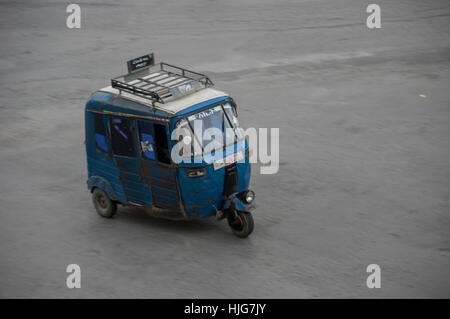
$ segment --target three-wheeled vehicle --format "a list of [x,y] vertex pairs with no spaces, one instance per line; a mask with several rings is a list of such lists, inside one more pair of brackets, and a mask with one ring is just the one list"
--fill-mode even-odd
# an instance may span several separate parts
[[[250,180],[249,146],[246,138],[239,131],[236,104],[228,94],[213,88],[213,82],[205,75],[162,62],[155,65],[153,53],[128,61],[128,74],[111,79],[111,85],[97,91],[91,95],[86,104],[85,113],[85,125],[88,178],[87,185],[92,194],[95,208],[101,217],[112,218],[116,212],[117,204],[141,206],[152,216],[176,220],[185,220],[214,216],[218,219],[226,219],[234,234],[240,237],[246,237],[253,231],[254,225],[250,211],[255,207],[254,192],[248,189]],[[223,138],[221,146],[208,153],[203,141],[193,127],[193,121],[201,121],[204,128],[227,129],[227,139]],[[195,144],[197,151],[185,154],[178,148],[180,141],[173,138],[172,134],[179,126],[191,132],[193,138],[183,138],[181,142]],[[173,153],[185,159],[175,161]],[[211,162],[211,155],[219,159]]]

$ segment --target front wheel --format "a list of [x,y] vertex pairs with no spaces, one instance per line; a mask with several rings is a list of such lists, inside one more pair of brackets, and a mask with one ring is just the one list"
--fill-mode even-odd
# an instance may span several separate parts
[[248,236],[253,232],[254,226],[253,218],[250,212],[246,212],[236,211],[238,212],[233,212],[228,215],[228,222],[230,227],[235,235],[239,237],[244,238]]
[[117,204],[110,199],[106,193],[102,190],[98,188],[95,188],[92,194],[93,202],[96,210],[99,215],[106,218],[112,218],[116,212],[117,208]]

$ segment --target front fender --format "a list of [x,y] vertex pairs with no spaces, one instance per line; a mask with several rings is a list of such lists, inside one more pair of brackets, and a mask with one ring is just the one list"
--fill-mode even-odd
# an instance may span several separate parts
[[247,203],[243,201],[239,198],[236,196],[241,192],[236,192],[229,196],[228,198],[223,205],[222,209],[223,211],[227,210],[232,209],[239,211],[249,212],[257,207],[254,199],[251,203]]

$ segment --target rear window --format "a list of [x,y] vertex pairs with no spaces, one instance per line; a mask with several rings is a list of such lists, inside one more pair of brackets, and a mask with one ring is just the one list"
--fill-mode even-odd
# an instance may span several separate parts
[[111,144],[112,150],[114,154],[119,156],[134,157],[136,156],[132,134],[131,129],[130,121],[126,119],[118,119],[110,119]]
[[94,113],[94,126],[95,136],[96,148],[102,151],[107,152],[108,152],[108,148],[106,142],[106,131],[103,116],[104,115],[100,114]]

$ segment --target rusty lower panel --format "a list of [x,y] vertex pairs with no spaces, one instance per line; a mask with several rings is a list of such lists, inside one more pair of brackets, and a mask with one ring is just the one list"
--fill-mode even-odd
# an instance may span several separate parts
[[196,205],[196,204],[188,206],[184,206],[182,207],[185,212],[190,212],[193,216],[197,217],[197,214],[198,210],[209,206],[215,208],[215,213],[219,210],[213,205],[214,199],[211,197],[210,197],[205,204],[200,204]]
[[162,218],[172,220],[189,220],[189,218],[184,214],[180,214],[180,212],[177,208],[176,210],[168,208],[161,208],[154,206],[144,206],[144,208],[147,214],[153,217]]
[[[183,206],[181,202],[181,198],[176,180],[176,172],[174,167],[170,167],[169,170],[160,169],[151,174],[151,170],[156,168],[151,166],[143,160],[142,162],[141,167],[141,173],[147,186],[151,189],[152,195],[152,203],[156,204],[149,208],[147,213],[153,216],[175,220],[184,220],[189,219],[186,214]],[[158,207],[159,203],[168,207]],[[158,167],[160,163],[155,163]],[[158,174],[154,173],[158,172]]]

